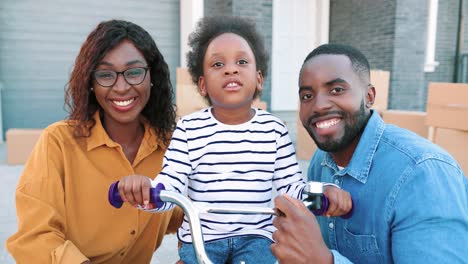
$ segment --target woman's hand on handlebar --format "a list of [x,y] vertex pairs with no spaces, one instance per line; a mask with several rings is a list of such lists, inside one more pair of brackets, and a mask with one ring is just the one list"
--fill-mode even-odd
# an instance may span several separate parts
[[144,209],[152,209],[156,207],[150,202],[150,197],[151,179],[145,176],[139,175],[131,175],[123,178],[119,181],[118,186],[119,193],[123,201],[128,203],[135,207],[141,206]]

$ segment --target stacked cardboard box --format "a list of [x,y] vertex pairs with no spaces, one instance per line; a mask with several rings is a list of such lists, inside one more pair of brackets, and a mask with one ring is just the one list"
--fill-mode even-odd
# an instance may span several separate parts
[[371,70],[370,74],[371,80],[371,84],[375,87],[376,93],[374,104],[372,108],[375,110],[380,114],[388,108],[388,101],[389,87],[390,75],[389,71],[377,70]]
[[179,118],[188,114],[202,109],[206,107],[207,105],[204,98],[200,95],[198,91],[197,86],[193,84],[192,80],[187,68],[177,68],[176,73],[176,95],[177,115]]
[[393,124],[398,126],[409,130],[421,136],[421,137],[428,138],[428,127],[426,124],[426,116],[427,116],[426,112],[413,111],[393,110],[386,110],[382,112],[382,117],[385,122],[389,124]]
[[42,129],[9,129],[6,133],[7,162],[7,164],[12,165],[17,165],[24,164],[27,160],[32,150],[40,136],[42,132]]
[[468,84],[454,83],[430,83],[429,87],[427,103],[427,116],[426,123],[430,128],[428,138],[435,143],[439,145],[446,150],[458,161],[466,176],[468,176]]

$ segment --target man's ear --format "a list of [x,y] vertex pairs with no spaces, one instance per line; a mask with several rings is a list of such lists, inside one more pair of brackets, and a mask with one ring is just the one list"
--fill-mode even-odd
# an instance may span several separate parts
[[369,84],[367,88],[366,99],[366,107],[370,109],[374,104],[376,95],[376,91],[374,86],[371,84]]
[[263,76],[261,71],[257,71],[257,86],[256,88],[257,92],[261,92],[263,90],[263,86],[264,82]]
[[206,97],[207,96],[206,87],[205,83],[204,78],[203,76],[200,76],[198,80],[198,85],[197,83],[199,93],[204,97]]

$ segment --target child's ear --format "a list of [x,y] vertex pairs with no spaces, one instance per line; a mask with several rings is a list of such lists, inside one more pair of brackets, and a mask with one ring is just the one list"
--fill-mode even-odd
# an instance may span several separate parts
[[206,87],[205,83],[204,78],[203,76],[200,76],[198,80],[198,89],[200,94],[204,97],[206,97],[207,96]]
[[261,71],[257,71],[257,86],[256,88],[258,92],[262,91],[263,87],[263,83],[264,81],[263,76]]

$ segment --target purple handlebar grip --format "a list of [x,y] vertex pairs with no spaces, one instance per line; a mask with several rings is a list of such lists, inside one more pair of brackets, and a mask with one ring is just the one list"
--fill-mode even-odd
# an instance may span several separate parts
[[[123,204],[123,201],[118,190],[118,185],[119,181],[118,181],[110,185],[110,187],[108,193],[108,200],[111,205],[116,208],[120,208]],[[164,202],[160,199],[159,195],[161,191],[166,189],[162,183],[158,183],[158,185],[154,188],[150,188],[150,202],[154,204],[155,204],[156,208],[159,208],[163,206]]]
[[324,195],[322,195],[321,203],[320,208],[321,209],[313,210],[313,214],[319,216],[323,215],[328,209],[329,205],[329,202],[326,196]]
[[[327,197],[324,195],[322,199],[321,209],[315,210],[312,212],[316,215],[321,215],[325,214],[328,209],[329,205],[329,201]],[[352,217],[354,210],[354,202],[355,201],[351,200],[352,203],[352,207],[350,211],[340,217],[344,219],[348,219]]]
[[122,206],[123,202],[123,201],[120,196],[118,189],[118,185],[119,181],[115,182],[116,183],[111,184],[108,192],[108,200],[111,205],[116,208],[120,208]]
[[150,189],[150,202],[155,204],[156,208],[159,208],[163,206],[164,204],[163,200],[162,202],[159,195],[162,190],[165,190],[165,188],[163,184],[162,183],[158,183],[156,187]]

